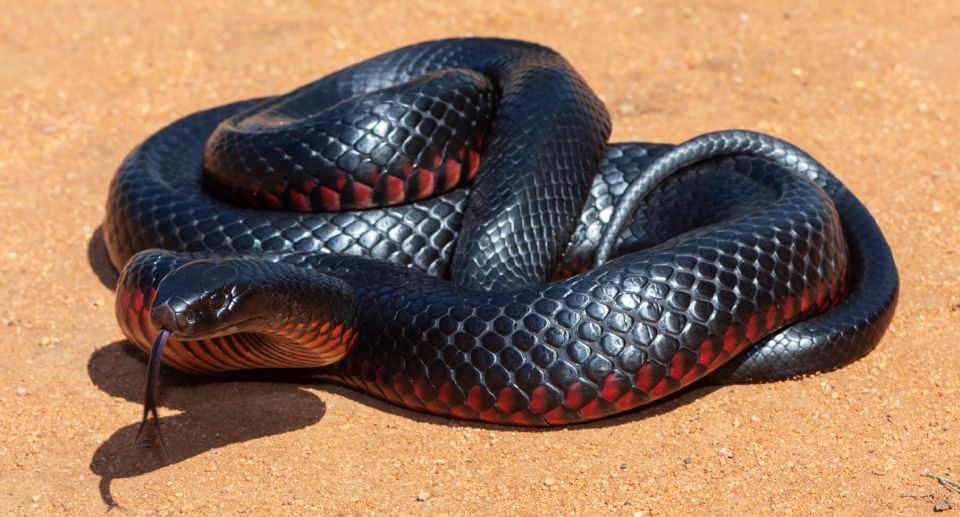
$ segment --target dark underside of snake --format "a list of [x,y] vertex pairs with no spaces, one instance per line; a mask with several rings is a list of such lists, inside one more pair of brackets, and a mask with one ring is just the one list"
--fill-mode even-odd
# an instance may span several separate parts
[[867,210],[833,175],[804,152],[773,137],[742,131],[712,132],[679,145],[606,143],[611,123],[603,105],[564,59],[542,46],[507,40],[465,39],[420,43],[359,63],[284,96],[234,103],[185,117],[153,135],[126,157],[111,185],[103,230],[112,262],[121,272],[115,312],[126,336],[151,355],[145,410],[155,410],[159,360],[184,371],[205,372],[261,368],[296,368],[411,409],[467,419],[519,425],[569,424],[616,414],[658,399],[708,375],[714,383],[774,380],[836,368],[865,355],[877,344],[893,316],[898,290],[897,269],[881,231]]

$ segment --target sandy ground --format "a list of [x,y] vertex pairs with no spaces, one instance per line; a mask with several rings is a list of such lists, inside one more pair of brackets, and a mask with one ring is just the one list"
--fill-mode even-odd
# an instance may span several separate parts
[[[917,515],[931,513],[937,500],[958,498],[921,472],[960,477],[960,360],[956,351],[960,317],[960,168],[955,161],[960,140],[960,4],[952,0],[610,1],[595,10],[582,1],[403,1],[392,7],[377,1],[17,1],[7,1],[0,13],[0,409],[0,514],[401,515]],[[614,140],[679,141],[713,129],[746,128],[772,133],[804,147],[834,171],[870,207],[894,249],[902,277],[901,301],[892,328],[874,353],[838,372],[775,384],[699,389],[620,417],[564,429],[532,430],[459,422],[403,410],[345,388],[270,379],[210,379],[164,373],[161,414],[173,461],[167,464],[156,449],[132,449],[146,367],[142,355],[130,351],[113,319],[113,271],[109,268],[99,231],[109,179],[124,156],[145,137],[181,116],[229,101],[283,92],[362,59],[415,41],[471,34],[529,39],[558,49],[579,69],[614,114]]]

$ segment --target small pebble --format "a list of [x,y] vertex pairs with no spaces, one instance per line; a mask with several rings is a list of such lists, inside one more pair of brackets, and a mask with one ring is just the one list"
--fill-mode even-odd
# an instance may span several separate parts
[[942,499],[944,500],[937,501],[934,506],[934,512],[941,512],[951,510],[954,506],[952,500],[948,499]]
[[25,388],[21,388],[23,387],[17,389],[17,395],[20,396],[25,396],[27,392],[26,392]]
[[188,504],[188,505],[181,507],[181,513],[189,513],[193,511],[194,509],[193,505]]
[[555,479],[553,478],[546,478],[544,481],[544,485],[549,486],[553,485],[555,483]]
[[430,498],[430,494],[425,491],[418,494],[417,499],[419,501],[425,501],[429,499]]
[[691,462],[691,460],[689,459],[684,459],[684,463],[689,465]]
[[620,466],[621,469],[627,469],[628,467],[627,463],[622,463]]

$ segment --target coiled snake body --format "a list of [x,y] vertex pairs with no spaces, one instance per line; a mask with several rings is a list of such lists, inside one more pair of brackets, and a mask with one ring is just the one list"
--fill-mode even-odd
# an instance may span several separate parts
[[873,349],[889,323],[896,303],[899,277],[889,249],[871,215],[837,179],[803,151],[771,137],[742,131],[714,132],[679,145],[606,144],[610,123],[602,104],[562,57],[538,45],[504,40],[465,39],[420,43],[362,62],[281,97],[236,103],[187,116],[152,136],[126,158],[111,186],[104,229],[111,260],[123,272],[117,288],[117,318],[126,336],[152,355],[145,411],[155,409],[157,367],[160,360],[185,371],[210,372],[248,368],[311,368],[318,376],[416,410],[467,419],[522,425],[568,424],[615,414],[667,395],[712,372],[716,382],[777,379],[842,366]]

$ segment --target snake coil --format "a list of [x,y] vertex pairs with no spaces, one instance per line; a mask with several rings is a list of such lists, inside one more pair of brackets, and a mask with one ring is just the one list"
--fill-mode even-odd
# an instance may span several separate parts
[[898,293],[897,269],[882,233],[864,206],[826,169],[803,151],[772,137],[744,131],[710,133],[676,146],[656,144],[605,144],[611,127],[605,108],[567,61],[549,49],[529,43],[492,39],[458,39],[416,44],[364,61],[283,96],[231,104],[187,116],[151,136],[125,159],[111,185],[104,226],[110,258],[121,273],[115,313],[126,336],[151,355],[144,416],[155,411],[159,360],[185,371],[210,372],[251,368],[297,368],[411,409],[459,418],[520,425],[570,424],[615,414],[665,396],[709,374],[716,383],[779,379],[839,367],[866,354],[877,344],[892,317]]

